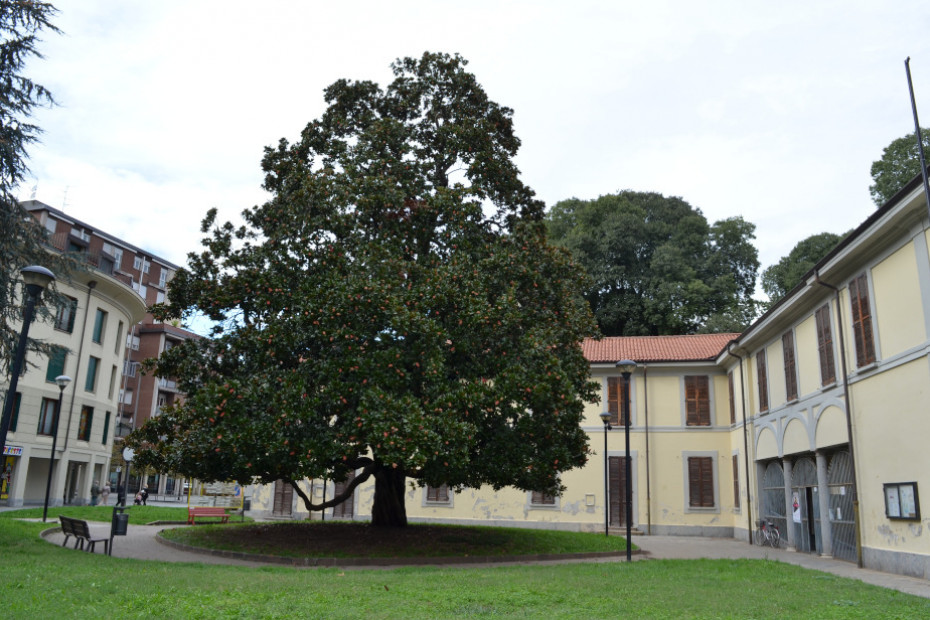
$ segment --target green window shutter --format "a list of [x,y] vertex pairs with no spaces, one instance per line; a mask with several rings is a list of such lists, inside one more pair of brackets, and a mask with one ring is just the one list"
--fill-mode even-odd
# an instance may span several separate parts
[[107,313],[97,307],[97,314],[94,320],[94,330],[93,339],[98,345],[103,339],[103,326],[106,325]]
[[93,356],[89,356],[88,362],[87,373],[85,383],[85,391],[92,392],[95,390],[99,363],[99,359]]
[[67,349],[63,347],[54,347],[49,359],[46,376],[46,381],[50,382],[54,382],[56,378],[64,373]]
[[105,420],[103,429],[102,444],[106,444],[108,439],[108,433],[110,425],[111,416],[111,412],[107,411],[105,414]]

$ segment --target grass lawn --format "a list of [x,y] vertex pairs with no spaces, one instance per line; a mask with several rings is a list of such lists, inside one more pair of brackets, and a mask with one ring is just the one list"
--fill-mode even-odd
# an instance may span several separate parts
[[136,561],[89,554],[45,543],[37,536],[46,525],[1,518],[0,523],[0,570],[3,577],[2,616],[13,618],[280,618],[457,618],[461,617],[648,618],[930,618],[930,600],[772,561],[754,560],[643,561],[631,563],[590,563],[457,569],[420,567],[389,570],[292,569],[284,567],[256,568]]
[[[160,521],[173,521],[187,523],[187,507],[135,506],[129,506],[130,524],[145,524]],[[113,506],[61,506],[48,508],[47,523],[57,525],[59,515],[90,521],[110,522],[113,514]],[[0,512],[0,519],[42,518],[43,507]],[[231,519],[237,520],[238,516]]]

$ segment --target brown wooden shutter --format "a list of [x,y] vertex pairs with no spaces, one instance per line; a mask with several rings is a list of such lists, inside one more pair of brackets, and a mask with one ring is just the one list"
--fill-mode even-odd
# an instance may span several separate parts
[[685,376],[686,420],[686,426],[710,426],[710,418],[709,381],[707,376]]
[[534,491],[532,494],[531,503],[537,505],[555,505],[555,497],[544,493]]
[[610,413],[610,424],[615,425],[620,425],[620,409],[621,383],[622,381],[620,377],[607,377],[608,395],[608,413]]
[[789,331],[782,336],[784,365],[785,369],[786,395],[788,401],[796,400],[798,396],[797,376],[793,333]]
[[857,366],[862,367],[875,361],[874,343],[871,318],[871,313],[867,277],[863,274],[849,282],[849,286],[854,338],[856,348]]
[[759,408],[760,412],[767,412],[769,406],[768,401],[765,352],[764,350],[757,353],[756,359],[757,361],[757,379],[759,394]]
[[692,507],[711,508],[715,507],[713,493],[713,461],[711,457],[688,457],[689,479],[689,486],[690,506]]
[[822,385],[828,385],[835,382],[835,364],[833,352],[832,333],[831,327],[829,305],[826,304],[815,312],[816,327],[818,339],[818,350],[820,362]]
[[738,455],[734,454],[732,457],[733,483],[734,497],[734,508],[739,509],[741,504],[740,498],[739,477],[739,462]]
[[444,484],[437,487],[427,486],[427,501],[438,502],[449,502],[448,485]]

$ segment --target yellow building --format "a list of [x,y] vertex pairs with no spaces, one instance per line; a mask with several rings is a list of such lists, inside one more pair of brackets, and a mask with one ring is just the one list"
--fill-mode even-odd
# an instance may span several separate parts
[[[930,220],[919,177],[847,237],[790,292],[742,334],[729,334],[607,339],[582,343],[593,377],[602,383],[601,402],[588,404],[583,422],[595,454],[585,467],[562,474],[566,490],[559,498],[514,490],[409,488],[406,509],[410,520],[592,530],[625,526],[624,479],[627,452],[621,414],[625,391],[616,363],[627,358],[639,363],[630,380],[630,478],[632,485],[631,526],[641,533],[749,538],[759,517],[776,523],[781,533],[782,547],[860,562],[866,567],[930,578],[930,520],[920,513],[919,489],[930,489],[930,453],[924,448],[930,432]],[[252,488],[252,509],[260,514],[307,518],[288,485],[280,484]],[[326,518],[369,518],[374,487],[366,483],[343,505],[327,511]],[[316,500],[333,497],[334,485],[308,480],[303,489]],[[608,412],[612,430],[606,430],[600,416]]]

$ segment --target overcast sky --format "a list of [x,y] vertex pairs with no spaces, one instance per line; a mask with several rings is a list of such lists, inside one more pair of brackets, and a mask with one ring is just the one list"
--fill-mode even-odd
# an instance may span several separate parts
[[339,78],[390,81],[390,61],[428,51],[460,52],[492,100],[514,109],[515,128],[523,146],[516,160],[525,181],[549,205],[571,196],[586,199],[628,188],[682,197],[713,221],[739,215],[758,225],[756,244],[763,267],[778,261],[801,239],[818,232],[847,232],[875,210],[868,193],[870,166],[889,142],[914,130],[903,60],[910,55],[919,113],[930,124],[930,5],[925,0],[782,2],[563,1],[285,1],[58,0],[60,35],[46,34],[40,48],[47,58],[29,64],[28,73],[53,92],[61,106],[35,115],[46,134],[31,150],[32,178],[21,186],[21,199],[33,197],[179,265],[199,246],[199,222],[208,208],[217,207],[225,220],[262,201],[261,150],[284,137],[294,141],[305,124],[323,112],[322,89]]

